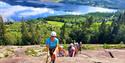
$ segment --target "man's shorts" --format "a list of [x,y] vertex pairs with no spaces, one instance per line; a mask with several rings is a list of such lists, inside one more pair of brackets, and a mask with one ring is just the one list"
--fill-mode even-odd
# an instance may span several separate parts
[[50,49],[49,47],[49,52],[51,57],[52,56],[55,50],[55,48]]

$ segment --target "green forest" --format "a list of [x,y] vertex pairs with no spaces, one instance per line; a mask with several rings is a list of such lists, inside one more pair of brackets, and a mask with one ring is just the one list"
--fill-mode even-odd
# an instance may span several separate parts
[[84,44],[114,44],[125,43],[125,12],[107,13],[100,13],[96,12],[98,13],[91,13],[84,15],[69,15],[55,16],[51,16],[44,18],[40,18],[29,20],[25,20],[22,18],[23,19],[19,22],[10,22],[12,21],[4,22],[1,15],[0,20],[0,45],[31,45],[44,44],[46,39],[49,37],[51,32],[53,31],[57,32],[57,38],[59,38],[60,42],[60,43],[67,44],[77,42],[81,42]]

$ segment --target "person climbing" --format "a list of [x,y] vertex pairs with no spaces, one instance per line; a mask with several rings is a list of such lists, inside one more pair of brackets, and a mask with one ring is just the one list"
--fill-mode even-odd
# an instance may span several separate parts
[[59,51],[58,56],[61,57],[67,56],[67,52],[66,51],[63,47],[63,45],[59,46]]
[[74,57],[76,52],[75,49],[74,44],[72,42],[68,48],[68,52],[70,57]]
[[79,50],[81,54],[82,46],[82,42],[80,42],[79,45]]
[[46,46],[49,52],[51,59],[51,63],[55,63],[56,55],[58,51],[59,41],[57,37],[56,39],[57,34],[56,36],[56,32],[52,31],[51,34],[51,36],[50,37],[46,39]]
[[74,43],[75,51],[75,55],[78,54],[79,48],[79,44],[78,43]]

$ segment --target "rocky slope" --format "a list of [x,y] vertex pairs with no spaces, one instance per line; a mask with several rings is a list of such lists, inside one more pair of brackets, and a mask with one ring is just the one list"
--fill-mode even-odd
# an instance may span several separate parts
[[[107,49],[103,50],[105,49],[102,49],[98,50],[84,50],[75,57],[58,57],[56,61],[56,63],[125,63],[125,59],[124,61],[125,55],[125,49]],[[20,47],[16,46],[6,46],[8,47],[4,46],[6,47],[0,47],[0,51],[6,50],[11,51],[12,49],[14,54],[12,55],[10,54],[6,57],[0,59],[0,63],[46,63],[46,53],[44,54],[44,52],[41,52],[43,55],[34,56],[30,56],[26,54],[25,55],[25,51],[29,48],[31,48],[38,52],[40,52],[40,51],[37,50],[41,50],[43,51],[44,48],[43,47],[35,46],[24,46],[22,47],[18,46]],[[1,53],[0,55],[1,57]]]

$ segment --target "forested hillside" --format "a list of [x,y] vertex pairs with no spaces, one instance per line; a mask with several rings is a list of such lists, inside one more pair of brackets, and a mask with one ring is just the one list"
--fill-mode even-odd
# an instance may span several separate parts
[[117,44],[121,42],[124,42],[125,44],[125,17],[125,13],[123,12],[124,13],[120,12],[122,13],[92,13],[84,15],[75,15],[57,16],[52,16],[45,18],[39,18],[31,20],[25,21],[22,17],[22,21],[20,22],[3,22],[2,18],[0,18],[0,44],[3,45],[25,45],[40,44],[44,44],[46,39],[46,38],[50,36],[50,32],[52,31],[56,31],[57,32],[57,36],[60,40],[61,43],[67,43],[76,42],[80,42],[80,41],[87,44],[105,44],[103,43],[112,44]]

